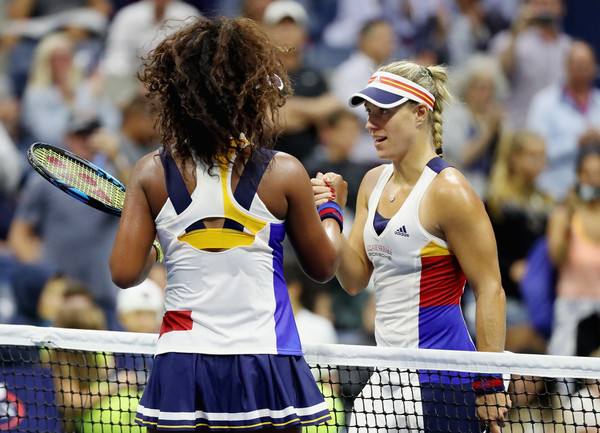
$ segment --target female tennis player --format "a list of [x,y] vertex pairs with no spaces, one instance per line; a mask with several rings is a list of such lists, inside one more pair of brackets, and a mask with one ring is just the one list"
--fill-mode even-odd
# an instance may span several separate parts
[[151,247],[157,234],[162,248],[167,274],[164,313],[153,370],[141,400],[136,419],[150,431],[175,431],[200,430],[239,431],[260,429],[299,433],[301,426],[315,425],[330,419],[329,411],[302,355],[302,351],[283,276],[283,240],[287,232],[304,271],[317,282],[332,279],[341,259],[340,233],[347,188],[340,176],[333,179],[332,187],[337,189],[336,199],[315,210],[310,178],[299,161],[290,155],[272,152],[279,110],[291,88],[277,49],[250,19],[200,19],[165,40],[146,58],[140,77],[157,107],[164,148],[142,158],[133,169],[110,262],[113,279],[123,289],[141,282],[160,251]]
[[[364,289],[373,276],[376,304],[375,333],[377,344],[383,346],[474,351],[475,347],[471,340],[461,313],[460,302],[466,278],[477,299],[476,335],[478,351],[503,352],[505,328],[505,297],[501,284],[494,234],[483,205],[463,175],[438,156],[442,154],[442,107],[451,97],[445,86],[448,77],[442,66],[426,67],[403,60],[383,67],[374,74],[365,89],[353,95],[349,101],[352,106],[365,105],[368,115],[366,128],[371,134],[379,157],[392,162],[372,169],[364,177],[360,187],[355,218],[348,240],[343,238],[343,260],[336,275],[344,289],[352,295]],[[482,424],[488,424],[492,432],[499,432],[507,416],[508,401],[503,389],[502,378],[493,374],[473,377],[457,373],[444,375],[421,371],[416,377],[386,377],[385,373],[374,374],[355,405],[355,420],[351,423],[352,431],[373,432],[383,425],[390,429],[423,429],[429,432],[480,432]],[[331,185],[322,179],[312,179],[317,205],[329,199]],[[397,407],[384,413],[377,401],[388,385],[396,397]],[[415,380],[421,387],[407,388],[406,380]]]

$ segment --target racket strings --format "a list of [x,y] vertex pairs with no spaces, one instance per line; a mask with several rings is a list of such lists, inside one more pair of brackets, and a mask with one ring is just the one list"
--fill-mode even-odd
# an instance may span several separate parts
[[35,157],[44,168],[49,171],[59,180],[66,183],[87,195],[101,202],[106,205],[116,208],[122,208],[125,195],[124,191],[101,174],[81,163],[66,156],[46,148],[37,148],[34,152]]

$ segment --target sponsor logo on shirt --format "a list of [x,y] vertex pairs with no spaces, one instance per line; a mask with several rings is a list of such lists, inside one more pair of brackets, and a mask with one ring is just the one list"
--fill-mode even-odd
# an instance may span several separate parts
[[410,235],[407,233],[406,228],[404,225],[401,227],[397,228],[394,232],[395,235],[397,235],[405,237],[409,237]]

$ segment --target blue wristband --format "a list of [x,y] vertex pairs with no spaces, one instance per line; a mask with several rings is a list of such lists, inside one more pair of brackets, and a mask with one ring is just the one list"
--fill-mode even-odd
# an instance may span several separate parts
[[336,220],[340,227],[340,232],[344,231],[343,230],[343,213],[341,207],[335,202],[331,201],[322,204],[317,208],[319,216],[322,221],[327,218],[331,218]]

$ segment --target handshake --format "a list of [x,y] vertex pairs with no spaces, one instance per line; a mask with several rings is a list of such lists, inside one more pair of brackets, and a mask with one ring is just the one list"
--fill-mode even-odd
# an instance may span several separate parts
[[331,172],[324,174],[319,172],[315,177],[311,179],[315,203],[317,207],[329,202],[336,202],[342,210],[346,205],[348,189],[347,184],[341,175]]

